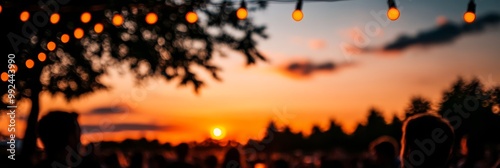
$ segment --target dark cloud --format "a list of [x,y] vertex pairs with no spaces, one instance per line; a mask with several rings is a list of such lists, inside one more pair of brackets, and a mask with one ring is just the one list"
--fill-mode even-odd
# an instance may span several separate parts
[[116,106],[114,107],[102,107],[96,108],[87,113],[82,114],[85,115],[101,115],[116,114],[120,114],[128,112],[129,109],[125,107],[120,106]]
[[351,63],[344,63],[340,64],[332,62],[333,61],[317,62],[313,62],[306,60],[294,60],[286,63],[285,65],[280,68],[284,73],[293,77],[297,77],[301,78],[304,77],[308,77],[318,73],[324,73],[333,72],[339,69],[340,68],[350,64]]
[[454,40],[463,35],[478,32],[484,31],[487,26],[494,25],[500,22],[500,15],[494,13],[486,15],[477,18],[475,22],[471,24],[463,23],[459,24],[448,22],[444,23],[440,26],[430,30],[424,31],[419,33],[415,36],[402,35],[395,41],[384,46],[383,49],[385,51],[399,51],[414,46],[428,46],[447,43],[453,42]]
[[93,125],[82,125],[81,128],[83,133],[96,133],[111,132],[132,131],[163,131],[168,130],[174,128],[171,126],[162,126],[151,124],[128,123],[121,123],[117,124],[111,123],[107,123],[109,124]]

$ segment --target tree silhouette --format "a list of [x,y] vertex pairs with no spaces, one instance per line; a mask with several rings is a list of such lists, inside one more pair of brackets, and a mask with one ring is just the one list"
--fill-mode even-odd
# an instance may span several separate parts
[[405,118],[407,118],[417,114],[426,113],[431,109],[431,105],[430,101],[424,98],[419,96],[416,96],[411,98],[411,102],[408,108],[406,109],[405,114]]
[[[211,62],[215,52],[224,55],[225,48],[243,53],[249,65],[259,60],[265,60],[262,54],[257,50],[255,38],[266,38],[265,26],[255,25],[251,19],[239,20],[235,17],[236,10],[231,1],[218,4],[209,1],[187,1],[183,3],[168,0],[164,1],[150,0],[141,1],[131,0],[110,0],[106,1],[94,0],[77,1],[59,0],[42,3],[28,0],[7,0],[2,3],[2,11],[0,18],[4,23],[9,23],[2,32],[2,46],[8,46],[5,55],[12,53],[16,55],[15,62],[16,66],[8,68],[15,71],[15,82],[16,89],[15,100],[31,100],[31,109],[26,128],[21,155],[29,158],[36,147],[35,129],[39,113],[39,96],[42,91],[53,95],[62,94],[68,101],[89,93],[108,88],[100,78],[111,70],[132,74],[138,84],[144,84],[151,78],[159,77],[168,81],[178,79],[180,85],[192,85],[196,92],[205,84],[192,69],[196,67],[204,69],[216,79],[220,68]],[[193,24],[188,23],[184,16],[191,10],[196,11],[203,19]],[[255,6],[249,7],[249,12],[266,8],[266,1],[258,1]],[[87,23],[82,23],[79,16],[84,12],[89,12],[92,19]],[[156,14],[158,20],[152,24],[145,20],[146,15],[152,12]],[[20,21],[20,14],[23,10],[31,14],[27,21]],[[51,15],[57,13],[61,17],[57,23],[52,24]],[[0,108],[4,109],[8,103],[5,98]],[[7,68],[7,61],[0,62],[2,68]],[[8,82],[2,82],[0,87],[7,88]],[[94,28],[98,24],[102,25],[103,31]],[[69,35],[70,41],[63,40],[63,35]],[[115,16],[119,16],[117,22],[113,21]],[[1,69],[4,73],[10,69]],[[7,96],[6,90],[2,95]]]

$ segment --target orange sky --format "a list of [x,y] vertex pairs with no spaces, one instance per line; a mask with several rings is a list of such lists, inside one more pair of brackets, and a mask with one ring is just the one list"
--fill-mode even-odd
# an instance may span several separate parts
[[[246,67],[244,57],[231,51],[226,59],[216,56],[214,61],[224,69],[220,75],[224,81],[217,82],[201,71],[207,85],[198,95],[193,92],[192,87],[178,87],[176,81],[156,80],[143,88],[132,85],[130,77],[113,74],[102,79],[115,87],[109,91],[97,92],[68,103],[60,98],[53,98],[43,93],[41,105],[42,116],[50,110],[58,109],[73,110],[81,114],[80,121],[82,125],[106,125],[113,131],[113,125],[128,124],[139,124],[159,127],[163,130],[103,132],[85,135],[84,141],[118,140],[143,137],[158,139],[162,142],[200,141],[210,136],[210,131],[215,127],[225,128],[226,139],[234,139],[244,142],[249,138],[259,138],[263,135],[265,127],[270,120],[274,120],[280,125],[290,125],[293,131],[302,131],[308,135],[313,124],[326,128],[330,118],[342,124],[345,131],[350,132],[354,129],[356,124],[363,121],[371,107],[381,110],[388,120],[395,114],[401,114],[408,104],[411,96],[420,95],[431,100],[435,104],[440,100],[441,94],[459,75],[467,78],[478,76],[487,86],[498,85],[500,80],[499,57],[500,51],[496,45],[500,42],[500,31],[493,29],[480,33],[462,36],[452,43],[425,48],[417,47],[407,49],[397,53],[368,53],[347,57],[343,56],[340,46],[342,42],[353,43],[352,31],[374,20],[368,10],[349,16],[351,20],[346,22],[339,18],[328,17],[324,13],[336,11],[323,11],[321,3],[314,3],[304,7],[305,17],[301,23],[275,18],[290,13],[284,9],[292,8],[293,4],[273,4],[264,12],[255,14],[255,19],[269,27],[270,39],[259,41],[259,47],[270,61],[259,63],[255,66]],[[443,11],[444,15],[437,10],[429,15],[433,18],[412,17],[412,13],[418,10],[407,7],[400,20],[380,29],[380,34],[370,38],[369,46],[379,46],[396,39],[399,34],[406,33],[411,34],[443,24],[443,20],[460,21],[460,15],[456,16],[450,14],[461,13],[459,6],[455,10]],[[282,65],[294,60],[307,60],[313,62],[333,61],[341,66],[333,71],[327,71],[305,76],[295,76],[288,74],[282,69]],[[86,115],[96,108],[116,106],[127,107],[121,114],[99,115]],[[371,8],[357,2],[347,3],[340,3],[346,8]],[[20,116],[26,115],[29,107],[26,102],[18,110]],[[18,120],[18,133],[22,132],[24,125],[23,120]],[[6,118],[0,118],[0,125],[7,125]],[[379,3],[376,10],[386,9]],[[500,10],[485,9],[484,13]],[[408,26],[411,22],[419,26]],[[493,0],[484,3],[495,3]]]

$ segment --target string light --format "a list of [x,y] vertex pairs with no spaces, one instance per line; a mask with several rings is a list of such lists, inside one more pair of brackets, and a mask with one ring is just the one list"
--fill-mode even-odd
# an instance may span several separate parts
[[23,11],[20,15],[20,19],[22,22],[26,22],[29,18],[30,16],[29,12],[25,11]]
[[193,11],[188,11],[190,12],[187,12],[185,17],[187,22],[192,24],[196,22],[197,22],[198,18],[197,14]]
[[84,32],[83,29],[79,28],[76,28],[74,31],[74,35],[76,39],[80,39],[84,36]]
[[464,14],[463,18],[466,23],[473,23],[475,21],[476,17],[475,11],[476,5],[474,1],[475,0],[470,0],[469,4],[468,5],[467,11]]
[[86,23],[90,22],[92,16],[91,15],[89,12],[86,12],[82,13],[82,14],[80,18],[82,22],[82,23]]
[[56,46],[57,45],[53,42],[51,41],[47,43],[47,48],[50,52],[51,51],[55,50]]
[[400,12],[397,8],[395,3],[394,0],[388,0],[388,4],[389,8],[387,12],[387,17],[392,21],[393,21],[397,20],[400,16]]
[[243,20],[247,18],[248,14],[247,8],[246,6],[246,2],[243,0],[242,0],[240,6],[240,8],[236,11],[236,15],[238,19]]
[[1,74],[1,80],[5,82],[8,81],[9,77],[8,73],[4,72]]
[[292,13],[292,19],[298,22],[302,20],[304,15],[303,16],[302,7],[302,0],[298,0],[296,6],[295,10]]
[[151,12],[147,14],[145,18],[146,23],[151,24],[155,24],[157,22],[158,18],[157,14],[153,12]]
[[62,43],[66,43],[69,42],[70,38],[71,37],[67,34],[63,34],[60,39]]
[[55,13],[51,14],[50,18],[50,22],[53,24],[57,24],[58,23],[60,19],[60,15],[58,13]]
[[31,59],[27,59],[25,63],[27,68],[30,69],[34,67],[34,61]]
[[38,59],[42,62],[44,62],[46,59],[46,54],[42,52],[41,51],[38,55]]
[[113,25],[117,26],[121,26],[123,24],[124,20],[123,16],[120,14],[117,14],[113,15],[112,21]]
[[101,33],[102,32],[104,28],[103,24],[100,23],[97,23],[96,25],[95,23],[94,30],[96,33]]

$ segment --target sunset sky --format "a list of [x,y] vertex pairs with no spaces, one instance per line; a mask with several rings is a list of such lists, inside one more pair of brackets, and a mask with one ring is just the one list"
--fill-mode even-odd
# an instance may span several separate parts
[[[80,123],[91,129],[103,124],[106,129],[85,136],[85,141],[116,140],[145,137],[151,139],[156,138],[163,142],[200,141],[209,137],[213,127],[222,128],[226,139],[234,139],[245,143],[247,138],[261,138],[269,121],[274,119],[278,125],[290,125],[293,131],[302,131],[308,135],[314,123],[326,129],[331,118],[339,122],[347,133],[353,131],[358,123],[363,121],[371,107],[379,108],[388,120],[395,114],[400,115],[407,106],[412,96],[419,95],[429,99],[436,105],[441,98],[442,93],[460,76],[465,78],[478,77],[488,86],[500,85],[500,31],[498,21],[500,14],[500,0],[476,0],[477,22],[486,16],[498,18],[496,22],[484,22],[484,29],[472,31],[461,29],[465,23],[462,18],[469,0],[402,0],[397,2],[401,15],[398,21],[390,22],[386,19],[387,2],[383,0],[352,0],[336,2],[305,2],[303,6],[304,18],[301,22],[292,21],[291,14],[296,4],[271,2],[265,11],[250,12],[249,18],[267,26],[268,39],[259,39],[258,47],[269,61],[246,67],[244,55],[234,52],[228,52],[228,57],[216,56],[214,61],[224,69],[220,74],[222,81],[216,81],[206,73],[199,71],[207,85],[197,95],[191,86],[179,87],[177,81],[153,80],[148,86],[140,87],[134,86],[130,77],[112,74],[101,79],[112,85],[113,89],[94,93],[68,103],[60,97],[52,97],[44,93],[41,104],[41,117],[51,110],[62,109],[80,112]],[[24,124],[21,116],[27,116],[29,106],[19,107],[18,133],[23,132]],[[398,40],[403,35],[414,39],[410,45],[398,45]],[[285,68],[293,62],[306,68],[292,70]],[[344,52],[345,45],[358,48],[357,52]],[[417,35],[423,32],[432,36],[419,39]],[[450,32],[450,26],[459,27],[459,33]],[[7,126],[7,120],[2,116],[0,123]],[[440,39],[442,43],[431,43],[433,39]]]

